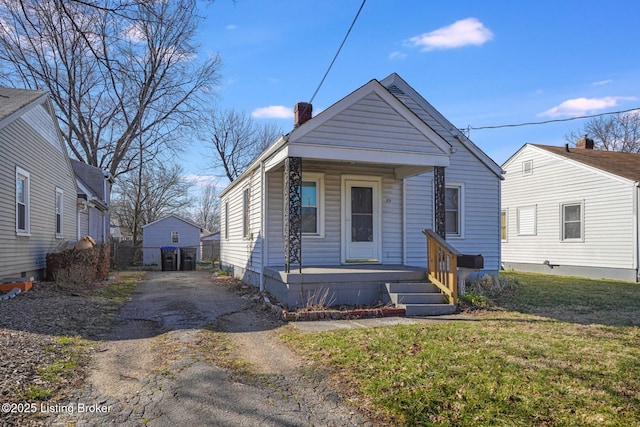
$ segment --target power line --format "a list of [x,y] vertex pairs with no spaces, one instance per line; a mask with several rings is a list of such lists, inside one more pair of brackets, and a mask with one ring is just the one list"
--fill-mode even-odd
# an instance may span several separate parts
[[527,122],[516,124],[508,124],[489,126],[474,127],[469,124],[466,129],[461,129],[469,132],[472,130],[498,129],[502,128],[519,127],[533,125],[539,125],[560,122],[564,122],[576,120],[592,118],[616,114],[621,114],[634,111],[640,110],[640,107],[630,109],[612,112],[603,113],[591,115],[579,116],[570,118],[549,120],[537,122]]
[[309,102],[311,104],[324,82],[327,76],[335,62],[350,33],[356,22],[367,0],[363,0],[344,38],[330,64],[318,86],[312,96]]

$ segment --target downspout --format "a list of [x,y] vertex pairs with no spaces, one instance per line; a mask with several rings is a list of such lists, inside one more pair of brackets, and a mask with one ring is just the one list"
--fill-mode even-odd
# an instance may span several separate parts
[[407,266],[407,226],[406,203],[406,183],[407,179],[403,177],[402,184],[402,238],[402,264]]
[[265,262],[267,249],[267,224],[265,212],[268,210],[268,200],[266,192],[266,177],[264,159],[260,163],[261,189],[261,229],[261,247],[260,274],[259,291],[264,292],[264,280]]
[[634,248],[634,265],[633,267],[635,271],[636,277],[636,282],[640,281],[640,268],[639,264],[640,252],[640,238],[639,234],[640,230],[640,225],[639,223],[640,219],[638,213],[639,208],[640,186],[640,182],[636,181],[634,184],[633,207],[633,222]]
[[82,199],[78,199],[78,201],[77,205],[81,205],[83,207],[80,209],[76,209],[77,211],[77,240],[78,240],[82,237],[81,234],[81,214],[87,211],[88,207],[88,202]]

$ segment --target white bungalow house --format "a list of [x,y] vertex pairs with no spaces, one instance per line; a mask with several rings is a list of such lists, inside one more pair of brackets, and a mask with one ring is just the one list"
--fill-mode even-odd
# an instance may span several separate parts
[[575,148],[527,144],[522,147],[503,164],[505,175],[502,196],[502,261],[505,269],[596,278],[607,278],[637,281],[640,255],[639,219],[638,212],[640,180],[640,154],[593,150],[593,140],[581,139]]
[[66,240],[75,240],[77,236],[77,217],[76,204],[78,191],[74,174],[67,153],[60,136],[58,124],[48,92],[0,87],[0,279],[8,277],[42,277],[45,268],[46,254]]
[[292,307],[304,305],[321,294],[328,304],[372,304],[392,294],[386,283],[423,281],[428,264],[424,229],[431,229],[446,239],[456,253],[483,254],[485,271],[496,273],[500,265],[500,186],[502,171],[497,165],[399,76],[393,74],[380,81],[372,80],[312,118],[311,105],[303,103],[296,104],[293,130],[276,141],[221,193],[221,266],[232,270],[235,277],[269,292],[281,302]]

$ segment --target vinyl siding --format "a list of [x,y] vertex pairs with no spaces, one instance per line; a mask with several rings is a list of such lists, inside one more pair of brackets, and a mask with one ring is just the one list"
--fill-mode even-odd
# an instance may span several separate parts
[[[501,179],[485,165],[457,139],[452,136],[451,132],[409,96],[393,92],[397,97],[433,129],[445,138],[452,148],[449,167],[445,168],[445,185],[458,184],[463,186],[462,227],[464,235],[460,237],[448,237],[447,241],[458,251],[465,254],[481,254],[484,258],[485,271],[497,271],[500,267],[500,203]],[[421,209],[433,209],[432,201],[433,195],[432,172],[420,178],[409,180],[406,205],[408,213],[413,213],[407,217],[407,261],[412,265],[423,266],[422,258],[426,256],[426,241],[420,232],[421,238],[416,238],[416,227],[422,229],[425,222],[422,215],[418,213]],[[429,216],[428,227],[433,229],[433,218]],[[426,185],[424,196],[419,193],[422,185]],[[421,199],[427,197],[429,205]]]
[[[221,260],[222,264],[238,266],[249,271],[259,272],[261,268],[262,255],[261,214],[262,210],[261,189],[262,182],[259,169],[255,169],[252,174],[244,177],[232,190],[228,192],[222,200],[223,213],[225,203],[228,203],[229,223],[225,223],[224,214],[221,220],[221,230],[228,226],[228,237],[221,235]],[[243,237],[243,196],[245,188],[249,190],[250,224],[248,237]]]
[[[53,120],[43,106],[36,106],[28,112],[27,120],[19,118],[8,124],[0,130],[0,277],[18,276],[22,273],[39,276],[45,267],[46,253],[52,251],[61,241],[77,238],[77,222],[76,205],[77,191],[73,174],[65,152],[59,140],[54,141],[55,127]],[[30,236],[16,236],[16,185],[15,180],[17,166],[30,173]],[[55,200],[56,188],[63,189],[63,238],[55,238]]]
[[442,151],[436,145],[425,143],[425,136],[420,132],[376,94],[372,93],[344,111],[338,116],[320,126],[296,142],[301,143],[321,144],[328,146],[345,146],[377,150],[410,152],[441,155]]
[[462,254],[483,254],[485,270],[496,271],[500,269],[500,204],[501,180],[480,162],[472,153],[467,150],[456,139],[449,142],[453,145],[455,152],[451,157],[450,166],[445,169],[445,183],[461,183],[464,187],[464,204],[463,209],[464,237],[451,237],[447,239],[450,244]]
[[409,178],[405,180],[406,237],[406,261],[407,265],[422,267],[427,267],[426,255],[426,237],[422,234],[422,230],[427,229],[433,229],[433,174],[429,173]]
[[[447,240],[460,254],[483,254],[486,271],[498,271],[500,264],[500,241],[499,237],[500,215],[500,182],[495,175],[485,168],[466,150],[461,147],[451,157],[451,165],[445,169],[445,185],[460,185],[462,189],[460,200],[461,216],[461,228],[463,233],[460,237],[448,235]],[[426,228],[433,229],[433,172],[406,179],[406,238],[407,242],[406,259],[408,265],[426,267],[426,239],[421,231]]]
[[[395,180],[392,168],[351,165],[330,162],[324,163],[303,160],[303,172],[324,172],[325,204],[325,231],[324,238],[312,237],[303,237],[302,253],[303,265],[339,265],[341,261],[341,213],[342,175],[382,176],[382,262],[390,264],[402,264],[402,181]],[[268,183],[269,204],[268,245],[268,265],[279,266],[284,264],[283,216],[282,208],[283,171],[281,167],[269,174]]]
[[[634,183],[567,160],[535,147],[526,146],[505,164],[506,179],[503,185],[503,207],[508,213],[508,240],[502,244],[503,262],[542,264],[546,260],[553,264],[613,268],[634,268],[634,253],[635,249],[633,203]],[[584,203],[583,241],[562,241],[561,205],[575,202]],[[518,235],[517,212],[518,207],[536,205],[536,234],[532,236]],[[526,161],[533,161],[533,173],[525,177],[522,173],[522,163]]]

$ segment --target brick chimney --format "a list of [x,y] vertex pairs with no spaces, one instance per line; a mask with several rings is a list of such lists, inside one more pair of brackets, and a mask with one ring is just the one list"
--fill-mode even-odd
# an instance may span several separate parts
[[297,127],[303,124],[307,121],[312,118],[312,104],[304,102],[300,102],[295,105],[294,110],[294,127],[298,128]]
[[576,142],[576,148],[579,149],[593,150],[594,148],[594,143],[593,139],[588,138],[586,134],[585,136],[580,139]]

